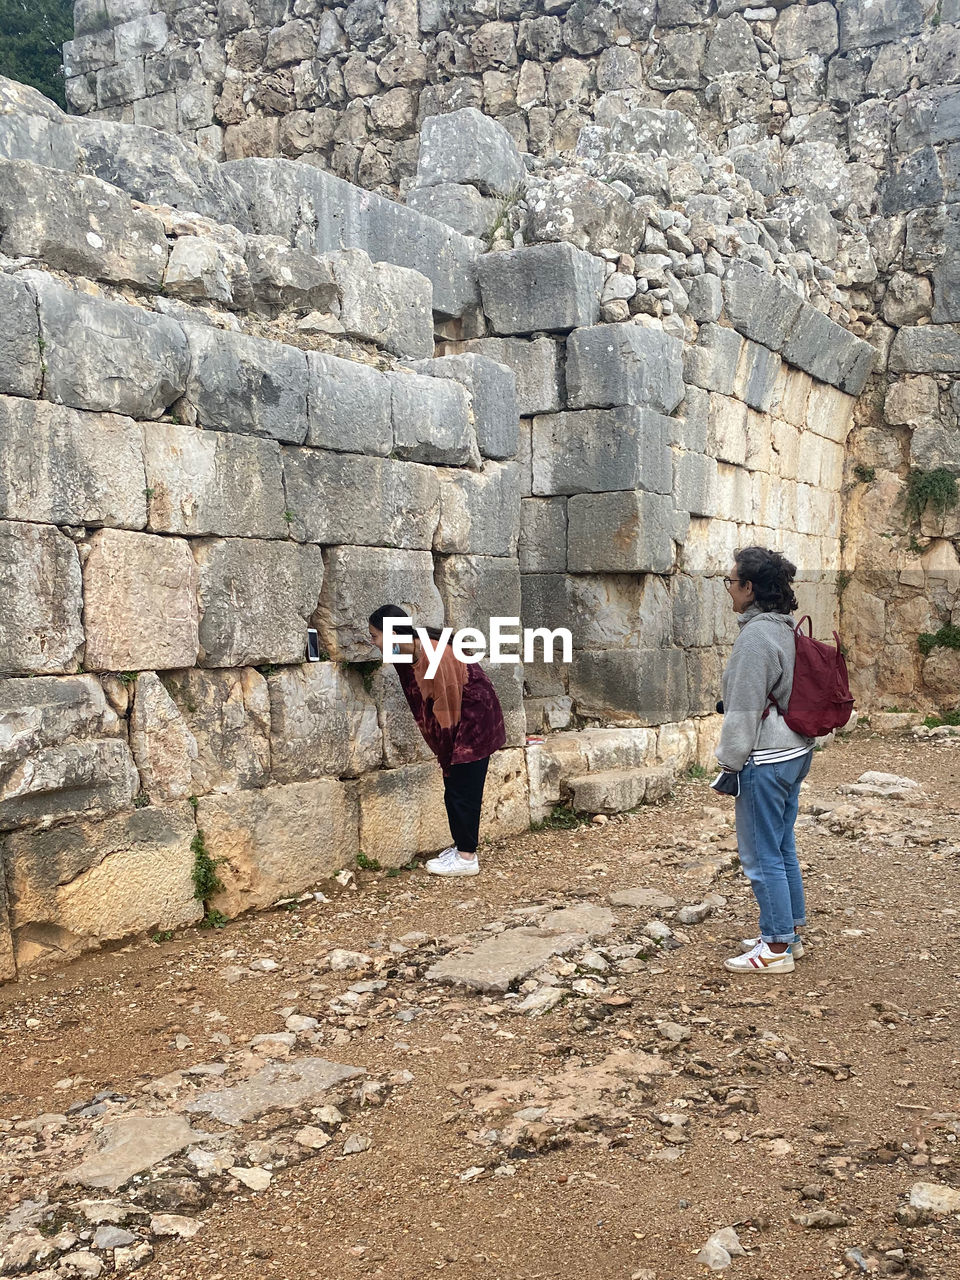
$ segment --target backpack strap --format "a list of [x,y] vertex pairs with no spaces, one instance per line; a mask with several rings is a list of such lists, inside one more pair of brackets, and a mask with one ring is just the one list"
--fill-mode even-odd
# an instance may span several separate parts
[[807,632],[808,637],[812,638],[812,620],[810,615],[804,615],[799,621],[794,629],[796,635],[801,635],[804,622],[808,623]]

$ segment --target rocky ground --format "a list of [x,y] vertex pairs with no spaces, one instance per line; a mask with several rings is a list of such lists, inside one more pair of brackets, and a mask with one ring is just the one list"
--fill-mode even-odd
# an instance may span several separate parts
[[[415,872],[358,871],[285,908],[238,920],[222,931],[191,930],[94,956],[0,990],[0,1249],[0,1274],[93,1277],[137,1269],[144,1278],[224,1280],[228,1277],[468,1277],[538,1280],[584,1272],[596,1280],[684,1280],[721,1267],[742,1280],[861,1274],[960,1278],[960,1064],[955,1017],[960,931],[960,735],[880,737],[862,729],[815,757],[798,832],[811,900],[810,948],[792,978],[733,977],[720,964],[755,922],[748,887],[736,869],[731,814],[700,779],[688,778],[665,804],[577,830],[544,829],[484,851],[482,878],[446,883]],[[857,785],[866,770],[910,777],[920,786]]]

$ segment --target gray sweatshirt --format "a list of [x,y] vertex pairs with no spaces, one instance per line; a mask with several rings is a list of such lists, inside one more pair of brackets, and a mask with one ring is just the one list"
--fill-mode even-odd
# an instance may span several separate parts
[[721,738],[715,753],[721,764],[735,771],[741,770],[755,750],[792,751],[813,747],[815,740],[793,733],[773,706],[765,719],[763,713],[771,695],[784,710],[788,705],[793,683],[795,656],[794,619],[789,615],[762,611],[758,606],[752,605],[737,618],[740,631],[722,677],[724,714]]

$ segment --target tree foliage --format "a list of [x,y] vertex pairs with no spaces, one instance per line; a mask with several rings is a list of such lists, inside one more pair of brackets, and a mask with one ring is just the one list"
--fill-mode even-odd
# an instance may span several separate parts
[[0,75],[34,87],[63,107],[65,103],[62,67],[62,44],[73,37],[73,0],[0,0]]

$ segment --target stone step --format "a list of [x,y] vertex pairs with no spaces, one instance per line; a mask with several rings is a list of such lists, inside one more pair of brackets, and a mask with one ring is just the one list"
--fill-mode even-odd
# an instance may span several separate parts
[[672,789],[675,773],[671,765],[614,770],[602,770],[570,777],[565,782],[571,794],[571,806],[576,812],[613,814],[630,810],[643,803],[653,803],[666,797]]

